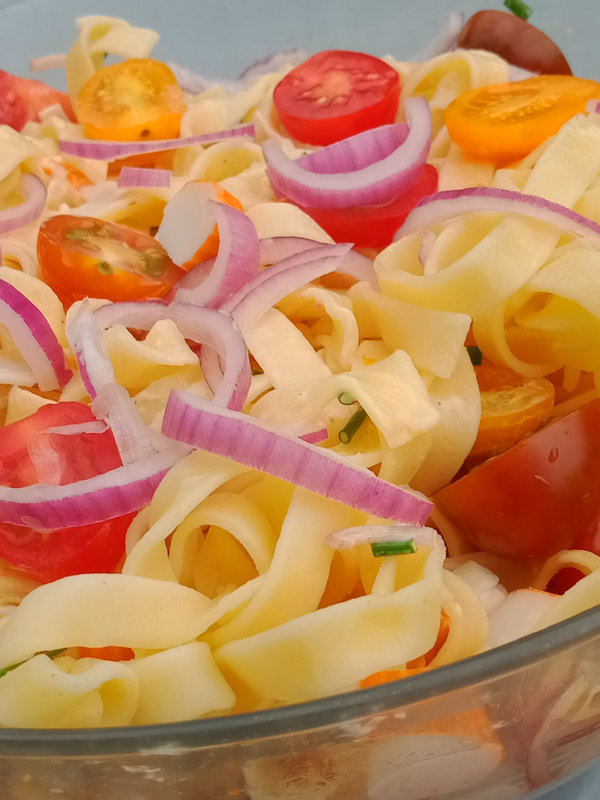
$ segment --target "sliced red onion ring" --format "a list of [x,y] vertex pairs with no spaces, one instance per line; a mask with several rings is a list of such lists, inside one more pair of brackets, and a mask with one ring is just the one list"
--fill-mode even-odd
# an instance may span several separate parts
[[[192,303],[214,308],[218,307],[230,296],[259,274],[260,260],[259,242],[255,227],[249,218],[242,212],[226,204],[206,199],[206,213],[216,222],[220,240],[218,253],[210,271],[206,274],[204,265],[199,265],[205,278],[194,288],[180,287],[176,293],[175,299],[185,303]],[[193,236],[193,231],[187,232],[182,225],[181,237]],[[194,182],[187,185],[194,190]]]
[[[287,236],[260,239],[260,261],[264,264],[274,264],[308,249],[321,246],[323,243],[308,238]],[[366,256],[352,249],[343,258],[336,271],[354,278],[358,281],[367,281],[374,289],[379,287],[377,275],[373,267],[373,262]]]
[[171,393],[165,411],[162,430],[165,435],[193,446],[234,460],[368,513],[387,519],[418,524],[425,523],[433,504],[423,495],[407,487],[399,487],[380,479],[367,469],[355,466],[333,451],[318,447],[300,439],[282,435],[279,431],[248,415],[217,407],[212,403],[187,392],[177,391]]
[[100,160],[109,160],[141,154],[181,148],[196,145],[208,144],[236,137],[254,138],[254,125],[244,125],[235,128],[211,133],[173,139],[159,140],[150,140],[130,142],[121,142],[92,140],[88,139],[75,141],[59,140],[58,144],[60,152],[85,158]]
[[342,207],[386,204],[399,196],[415,182],[429,151],[432,130],[431,111],[424,97],[412,97],[405,103],[408,126],[397,124],[383,126],[369,130],[304,156],[295,162],[287,157],[276,139],[270,139],[262,145],[269,178],[276,194],[283,196],[304,207]]
[[57,389],[66,385],[73,373],[67,364],[64,351],[46,318],[38,308],[23,294],[8,282],[0,279],[0,322],[8,329],[13,340],[31,370],[40,389],[46,391]]
[[[158,302],[148,302],[111,303],[101,307],[94,312],[94,321],[99,331],[116,324],[123,324],[135,329],[148,330],[158,321],[164,319],[172,319],[184,337],[207,346],[218,354],[224,366],[219,383],[214,389],[213,403],[238,409],[242,408],[250,386],[251,372],[246,344],[235,321],[227,314],[220,311],[174,301],[168,305]],[[89,368],[89,360],[83,364],[92,385],[102,380],[103,372],[101,366],[99,374]]]
[[0,487],[0,518],[4,522],[29,527],[39,531],[49,531],[94,523],[126,514],[139,509],[150,501],[162,477],[189,449],[177,444],[127,466],[120,467],[92,478],[64,485],[47,485],[39,484],[22,488]]
[[586,113],[591,114],[600,114],[600,100],[596,99],[592,99],[587,101],[586,106]]
[[312,247],[262,271],[257,277],[229,298],[220,308],[224,311],[231,314],[243,332],[249,330],[266,311],[290,293],[304,286],[317,278],[336,270],[343,258],[347,255],[351,248],[351,244],[323,245]]
[[322,428],[322,429],[301,435],[300,438],[306,442],[315,445],[327,439],[329,434],[327,428]]
[[395,235],[395,240],[426,229],[432,225],[468,212],[494,212],[523,214],[557,226],[570,233],[597,238],[600,234],[600,225],[591,219],[584,216],[563,205],[547,200],[536,195],[525,194],[515,191],[496,188],[475,187],[458,190],[446,190],[423,198],[410,213]]
[[357,545],[385,542],[406,542],[412,540],[419,546],[437,547],[441,544],[444,548],[442,536],[432,528],[405,524],[397,524],[395,525],[371,525],[351,527],[338,530],[331,533],[327,536],[327,542],[333,549],[351,549]]
[[171,170],[147,168],[127,167],[123,167],[120,172],[118,182],[119,187],[148,188],[168,188],[171,184],[172,174]]
[[38,177],[31,174],[23,174],[22,179],[22,192],[24,199],[22,203],[17,206],[10,207],[0,211],[0,233],[5,233],[19,228],[38,218],[44,209],[47,196],[47,191],[45,185]]

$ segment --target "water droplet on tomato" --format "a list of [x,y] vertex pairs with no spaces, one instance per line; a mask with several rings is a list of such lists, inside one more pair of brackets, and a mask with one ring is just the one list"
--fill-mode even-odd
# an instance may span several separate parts
[[548,460],[551,464],[552,463],[556,462],[559,456],[559,451],[557,447],[553,447],[550,451],[548,456]]

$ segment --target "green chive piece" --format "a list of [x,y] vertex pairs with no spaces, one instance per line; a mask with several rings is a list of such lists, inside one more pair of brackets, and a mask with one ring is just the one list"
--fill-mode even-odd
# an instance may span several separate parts
[[522,0],[504,0],[505,7],[517,16],[525,20],[528,20],[534,10]]
[[470,357],[471,361],[473,365],[480,365],[482,362],[482,353],[477,345],[467,345],[466,349]]
[[348,444],[356,433],[366,418],[367,416],[366,412],[361,406],[350,418],[344,428],[340,430],[338,436],[340,441],[344,444]]
[[353,397],[351,393],[347,392],[342,392],[338,397],[338,401],[343,405],[352,405],[358,401]]
[[[0,678],[5,676],[6,674],[20,666],[26,662],[22,661],[10,665],[4,668],[0,669]],[[60,649],[49,651],[45,651],[45,653],[48,657],[53,658],[63,653],[66,648],[60,648]]]
[[371,549],[374,556],[378,557],[416,553],[416,549],[414,539],[410,539],[403,541],[399,541],[379,542],[371,544]]

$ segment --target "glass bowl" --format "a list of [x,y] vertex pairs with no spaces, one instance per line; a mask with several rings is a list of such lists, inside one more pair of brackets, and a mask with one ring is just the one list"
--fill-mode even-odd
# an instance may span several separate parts
[[[600,748],[600,608],[595,608],[570,620],[495,650],[403,681],[307,703],[243,715],[164,725],[92,730],[0,730],[0,783],[2,800],[35,800],[57,796],[66,800],[164,800],[223,800],[235,797],[246,800],[498,800],[529,797],[593,798],[600,793],[600,773],[595,762]],[[442,30],[451,11],[475,12],[481,4],[464,0],[432,0],[422,3],[347,0],[282,4],[274,0],[177,0],[139,4],[131,0],[29,0],[19,3],[0,0],[0,49],[3,68],[27,76],[29,57],[65,51],[73,37],[73,19],[84,13],[112,14],[159,31],[162,37],[155,54],[206,74],[233,77],[252,61],[278,49],[347,47],[410,59]],[[600,6],[577,1],[546,0],[531,20],[557,40],[579,75],[600,76],[600,54],[594,33],[600,28]],[[49,75],[58,86],[61,77]]]

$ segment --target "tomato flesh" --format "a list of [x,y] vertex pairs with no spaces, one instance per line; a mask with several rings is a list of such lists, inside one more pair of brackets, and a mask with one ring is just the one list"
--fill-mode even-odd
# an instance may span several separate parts
[[292,70],[276,86],[273,96],[274,106],[284,127],[291,136],[299,141],[315,145],[327,145],[374,127],[393,122],[397,112],[400,94],[400,80],[397,71],[379,58],[359,52],[340,50],[327,50],[313,56]]
[[572,71],[564,55],[557,45],[544,33],[526,20],[512,13],[496,10],[482,10],[470,17],[459,35],[457,44],[461,48],[486,50],[497,54],[513,65],[534,73],[571,75]]
[[471,157],[490,161],[500,167],[519,160],[530,153],[555,133],[576,114],[585,111],[587,101],[600,96],[600,82],[563,75],[545,75],[519,81],[485,86],[461,94],[446,108],[445,119],[451,138]]
[[597,530],[600,523],[600,493],[597,486],[597,476],[600,469],[600,398],[597,398],[532,434],[510,449],[482,464],[436,493],[433,500],[443,513],[480,549],[509,558],[546,557],[562,549],[582,545],[590,531]]
[[5,124],[20,132],[28,121],[39,121],[39,112],[51,105],[60,104],[69,118],[76,121],[68,94],[55,89],[40,81],[15,76],[0,69],[0,124]]
[[[95,422],[96,418],[89,407],[77,402],[62,402],[43,406],[35,413],[0,430],[0,481],[3,485],[18,488],[39,483],[61,485],[91,477],[121,466],[122,462],[114,437],[109,430],[97,432],[60,433],[61,426]],[[50,532],[40,532],[24,526],[0,523],[0,557],[40,582],[46,582],[82,572],[112,572],[124,554],[126,532],[134,513],[101,522]]]
[[172,71],[166,64],[150,59],[130,59],[99,69],[82,87],[76,102],[76,113],[87,137],[105,140],[131,140],[173,138],[178,137],[184,105],[182,92]]
[[152,237],[140,231],[108,221],[89,217],[69,215],[57,215],[46,220],[40,228],[38,236],[38,256],[42,278],[55,292],[66,307],[85,297],[103,298],[114,301],[123,301],[164,297],[186,273],[174,264],[163,247]]
[[301,207],[337,242],[351,242],[359,247],[376,248],[384,248],[392,242],[395,233],[418,202],[424,197],[437,191],[438,183],[438,171],[433,165],[425,164],[416,182],[405,192],[389,204],[378,206],[359,206],[344,208],[317,208]]

